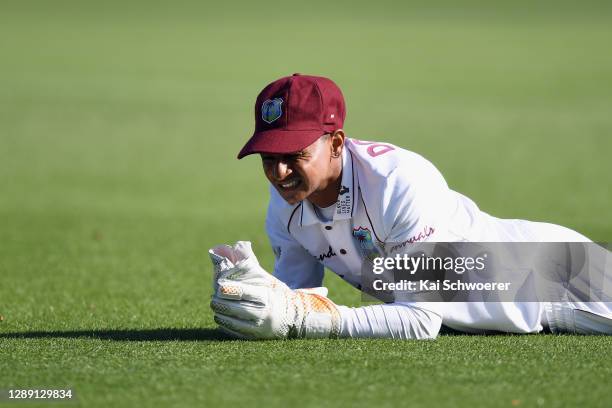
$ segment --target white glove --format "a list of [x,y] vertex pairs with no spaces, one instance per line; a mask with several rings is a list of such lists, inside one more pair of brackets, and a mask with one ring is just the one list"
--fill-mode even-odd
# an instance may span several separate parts
[[214,293],[211,303],[211,307],[215,313],[214,319],[224,331],[239,338],[256,339],[314,338],[336,338],[340,330],[340,315],[337,307],[327,296],[327,288],[321,288],[292,290],[279,280],[261,268],[251,248],[251,243],[247,241],[239,241],[232,247],[225,245],[215,247],[208,251],[214,266]]

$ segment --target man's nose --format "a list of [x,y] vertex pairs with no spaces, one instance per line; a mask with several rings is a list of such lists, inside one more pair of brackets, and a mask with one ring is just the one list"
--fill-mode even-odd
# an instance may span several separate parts
[[284,179],[291,174],[291,170],[287,163],[286,162],[282,160],[278,160],[275,165],[273,171],[274,178],[278,180],[282,180]]

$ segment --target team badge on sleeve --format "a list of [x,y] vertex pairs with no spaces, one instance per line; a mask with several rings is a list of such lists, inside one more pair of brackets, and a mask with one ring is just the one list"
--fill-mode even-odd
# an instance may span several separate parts
[[283,102],[283,98],[275,98],[273,99],[269,99],[263,102],[261,109],[262,120],[269,124],[270,124],[280,118],[282,114],[282,108],[281,106]]

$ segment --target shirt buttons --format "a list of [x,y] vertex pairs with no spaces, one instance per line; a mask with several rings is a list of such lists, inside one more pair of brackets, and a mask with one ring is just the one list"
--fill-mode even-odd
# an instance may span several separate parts
[[340,253],[343,255],[344,255],[348,252],[344,249],[340,249]]
[[330,226],[325,226],[325,229],[328,230],[332,230],[332,227]]

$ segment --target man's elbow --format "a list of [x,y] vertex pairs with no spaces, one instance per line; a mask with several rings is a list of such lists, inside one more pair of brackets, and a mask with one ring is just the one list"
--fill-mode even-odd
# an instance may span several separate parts
[[414,316],[416,321],[413,327],[413,333],[409,337],[420,340],[435,340],[437,337],[440,331],[442,323],[442,319],[438,314],[425,310],[417,308],[413,308]]

